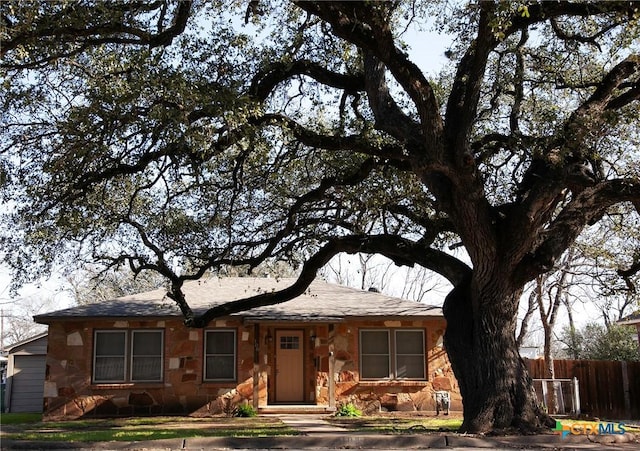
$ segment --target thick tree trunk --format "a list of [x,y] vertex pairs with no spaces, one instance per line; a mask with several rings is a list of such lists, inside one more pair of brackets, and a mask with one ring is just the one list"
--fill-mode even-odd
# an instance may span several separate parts
[[515,326],[519,293],[507,293],[498,287],[486,285],[482,288],[475,288],[476,284],[469,280],[454,289],[445,299],[444,312],[447,323],[445,346],[460,386],[464,409],[464,420],[460,431],[479,433],[515,428],[522,432],[536,431],[545,426],[552,426],[550,419],[539,407],[533,388],[532,381],[519,354],[515,338]]

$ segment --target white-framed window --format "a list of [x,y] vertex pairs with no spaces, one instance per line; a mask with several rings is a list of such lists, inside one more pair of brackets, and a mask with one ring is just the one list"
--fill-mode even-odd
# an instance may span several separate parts
[[162,381],[163,341],[163,332],[158,330],[132,330],[131,357],[131,362],[130,381]]
[[218,330],[209,330],[205,331],[205,347],[204,352],[205,356],[204,375],[204,381],[236,381],[236,354],[237,350],[236,333],[236,329],[220,329]]
[[95,331],[94,338],[94,354],[93,377],[94,382],[108,383],[111,382],[122,382],[126,380],[126,349],[127,335],[126,331]]
[[94,348],[93,383],[148,382],[161,382],[163,373],[163,360],[164,334],[162,330],[95,330],[94,335]]
[[361,329],[360,334],[360,375],[362,380],[396,379],[426,380],[426,362],[424,330],[420,329]]
[[360,330],[360,357],[361,361],[360,368],[360,374],[363,379],[382,379],[391,377],[390,332],[387,330]]
[[402,378],[423,380],[426,379],[426,368],[425,349],[424,330],[395,330],[395,374],[396,378]]

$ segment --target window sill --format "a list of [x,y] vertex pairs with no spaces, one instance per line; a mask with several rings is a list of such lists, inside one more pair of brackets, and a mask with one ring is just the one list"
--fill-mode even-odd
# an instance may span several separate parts
[[164,388],[164,382],[122,382],[120,383],[94,383],[90,385],[90,389],[96,389],[100,390],[109,389],[128,389],[137,388],[135,389],[144,388]]
[[361,380],[357,383],[362,386],[410,386],[423,387],[428,385],[430,383],[426,380],[407,380],[398,379],[394,380]]

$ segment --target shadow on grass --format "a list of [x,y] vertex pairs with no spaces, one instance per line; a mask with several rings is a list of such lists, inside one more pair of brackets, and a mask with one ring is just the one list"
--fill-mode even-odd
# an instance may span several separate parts
[[180,438],[227,437],[264,437],[297,435],[299,433],[277,419],[239,418],[225,418],[150,417],[144,418],[110,419],[84,420],[57,422],[19,422],[15,419],[3,424],[2,438],[10,440],[25,440],[79,442],[132,441]]

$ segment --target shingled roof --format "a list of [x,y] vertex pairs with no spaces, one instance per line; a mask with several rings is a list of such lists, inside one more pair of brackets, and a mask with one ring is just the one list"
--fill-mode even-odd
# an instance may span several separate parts
[[[439,307],[388,296],[376,292],[364,291],[329,283],[316,279],[302,295],[292,300],[276,305],[254,309],[231,315],[249,321],[339,321],[349,318],[377,317],[381,318],[432,317],[442,317],[442,311]],[[151,291],[122,297],[110,301],[84,305],[34,316],[36,322],[45,324],[59,320],[77,320],[115,318],[167,318],[182,317],[179,309],[166,295],[166,290],[159,289]],[[199,314],[214,306],[266,292],[281,290],[293,284],[296,279],[282,278],[221,278],[216,277],[185,283],[183,289],[186,298],[195,313]]]
[[631,325],[640,324],[640,311],[637,311],[633,313],[624,317],[618,321],[618,324],[623,325]]

